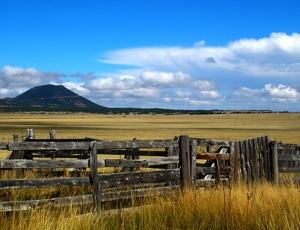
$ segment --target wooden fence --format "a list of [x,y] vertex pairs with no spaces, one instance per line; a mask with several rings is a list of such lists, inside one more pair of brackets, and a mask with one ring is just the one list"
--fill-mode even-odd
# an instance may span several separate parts
[[[11,151],[9,155],[0,161],[0,172],[6,170],[45,169],[60,169],[85,170],[84,174],[78,177],[71,176],[62,178],[32,179],[0,179],[0,189],[42,188],[74,186],[91,186],[93,194],[69,197],[62,197],[40,200],[6,201],[0,203],[0,211],[30,210],[42,207],[52,207],[82,204],[93,204],[96,211],[100,211],[103,202],[128,199],[135,197],[143,197],[156,194],[169,192],[192,187],[204,187],[208,185],[217,185],[221,183],[233,183],[237,184],[243,182],[249,184],[254,182],[267,181],[277,182],[281,180],[278,173],[285,172],[295,173],[300,172],[300,166],[299,145],[285,144],[269,141],[267,136],[235,142],[194,138],[184,135],[175,138],[171,140],[153,140],[143,141],[135,139],[131,141],[102,141],[89,138],[79,139],[56,139],[55,131],[50,131],[50,139],[35,139],[33,130],[27,130],[27,137],[24,141],[18,142],[18,137],[14,135],[14,142],[0,142],[0,149]],[[99,168],[118,168],[120,172],[99,174]]]

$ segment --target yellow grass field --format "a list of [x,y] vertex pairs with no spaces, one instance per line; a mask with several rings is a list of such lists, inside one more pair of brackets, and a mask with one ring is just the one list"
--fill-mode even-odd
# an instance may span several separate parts
[[[275,186],[270,184],[255,184],[251,186],[209,188],[205,191],[196,189],[179,194],[172,194],[166,197],[155,197],[147,198],[144,202],[152,206],[146,206],[138,211],[126,212],[120,209],[115,215],[101,216],[86,215],[78,217],[80,213],[85,213],[90,210],[79,207],[69,207],[54,209],[45,209],[21,212],[7,213],[0,213],[0,229],[123,229],[239,229],[300,229],[300,200],[298,184],[280,185]],[[122,115],[76,114],[0,114],[0,141],[12,141],[13,134],[17,134],[21,137],[26,135],[26,129],[34,129],[36,138],[49,138],[49,130],[56,130],[57,138],[83,138],[87,136],[94,138],[113,141],[122,140],[131,140],[135,137],[141,140],[150,140],[171,139],[175,136],[182,135],[193,137],[235,141],[266,135],[272,140],[300,144],[300,113],[287,113],[277,114],[235,114],[213,115],[173,115],[169,116],[159,115],[152,116],[142,115],[136,115],[123,117]],[[17,191],[3,191],[2,196],[20,196]],[[74,192],[70,187],[60,191],[66,196],[72,196]],[[31,199],[38,198],[41,194],[28,193],[20,195]],[[0,159],[9,153],[1,150]],[[56,189],[52,188],[52,193],[56,195]],[[132,206],[137,202],[132,200]]]
[[143,115],[137,115],[125,116],[119,115],[85,114],[0,114],[0,141],[12,141],[13,134],[26,135],[26,129],[35,129],[36,138],[49,138],[49,131],[53,129],[57,131],[57,138],[81,138],[88,136],[103,140],[130,140],[134,137],[142,140],[149,139],[171,139],[177,135],[189,135],[193,137],[227,140],[237,140],[261,136],[268,135],[270,139],[285,142],[293,142],[297,143],[300,137],[300,113],[274,113],[270,114],[235,114],[213,115],[157,115],[153,116]]
[[[0,141],[5,142],[13,141],[13,134],[18,134],[21,140],[26,134],[26,129],[34,129],[36,138],[49,138],[49,130],[56,130],[56,134],[57,138],[83,138],[87,136],[97,139],[110,141],[131,140],[135,137],[141,140],[149,140],[172,139],[176,136],[183,135],[188,135],[192,137],[213,139],[234,141],[268,135],[270,140],[281,141],[285,143],[300,143],[300,113],[243,114],[203,115],[157,115],[153,116],[145,115],[133,115],[129,116],[117,115],[89,114],[0,114]],[[7,155],[7,151],[0,151],[0,159]]]

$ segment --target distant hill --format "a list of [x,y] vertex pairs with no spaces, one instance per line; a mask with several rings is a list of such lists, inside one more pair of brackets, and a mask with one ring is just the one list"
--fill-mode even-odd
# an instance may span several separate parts
[[25,92],[14,98],[8,98],[0,99],[0,110],[25,111],[81,111],[85,112],[106,109],[106,107],[101,106],[77,94],[66,88],[62,85],[52,85],[48,85],[38,86],[31,89]]

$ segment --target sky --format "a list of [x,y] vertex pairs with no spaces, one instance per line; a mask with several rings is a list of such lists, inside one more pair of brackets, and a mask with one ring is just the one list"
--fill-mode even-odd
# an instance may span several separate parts
[[14,97],[36,86],[48,84],[62,85],[76,93],[100,105],[113,108],[120,107],[181,109],[261,110],[300,112],[300,1],[292,0],[263,1],[259,0],[246,1],[218,0],[205,1],[197,0],[45,0],[0,0],[0,98]]

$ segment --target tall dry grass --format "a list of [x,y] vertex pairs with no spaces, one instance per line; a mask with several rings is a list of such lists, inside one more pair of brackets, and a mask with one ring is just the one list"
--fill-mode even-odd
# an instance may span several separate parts
[[[151,197],[144,200],[145,205],[150,203],[153,205],[147,205],[138,209],[131,209],[131,211],[120,209],[112,214],[104,212],[97,215],[87,215],[77,216],[83,212],[87,212],[92,210],[83,207],[79,208],[77,207],[53,209],[45,209],[22,212],[6,213],[0,213],[0,223],[1,229],[59,229],[63,230],[76,229],[160,229],[252,229],[299,229],[300,217],[300,196],[298,187],[292,184],[285,186],[276,186],[268,184],[262,184],[249,187],[242,186],[238,187],[224,187],[212,188],[205,190],[188,190],[178,194],[173,194],[161,196]],[[136,202],[132,199],[131,204],[133,208]]]

